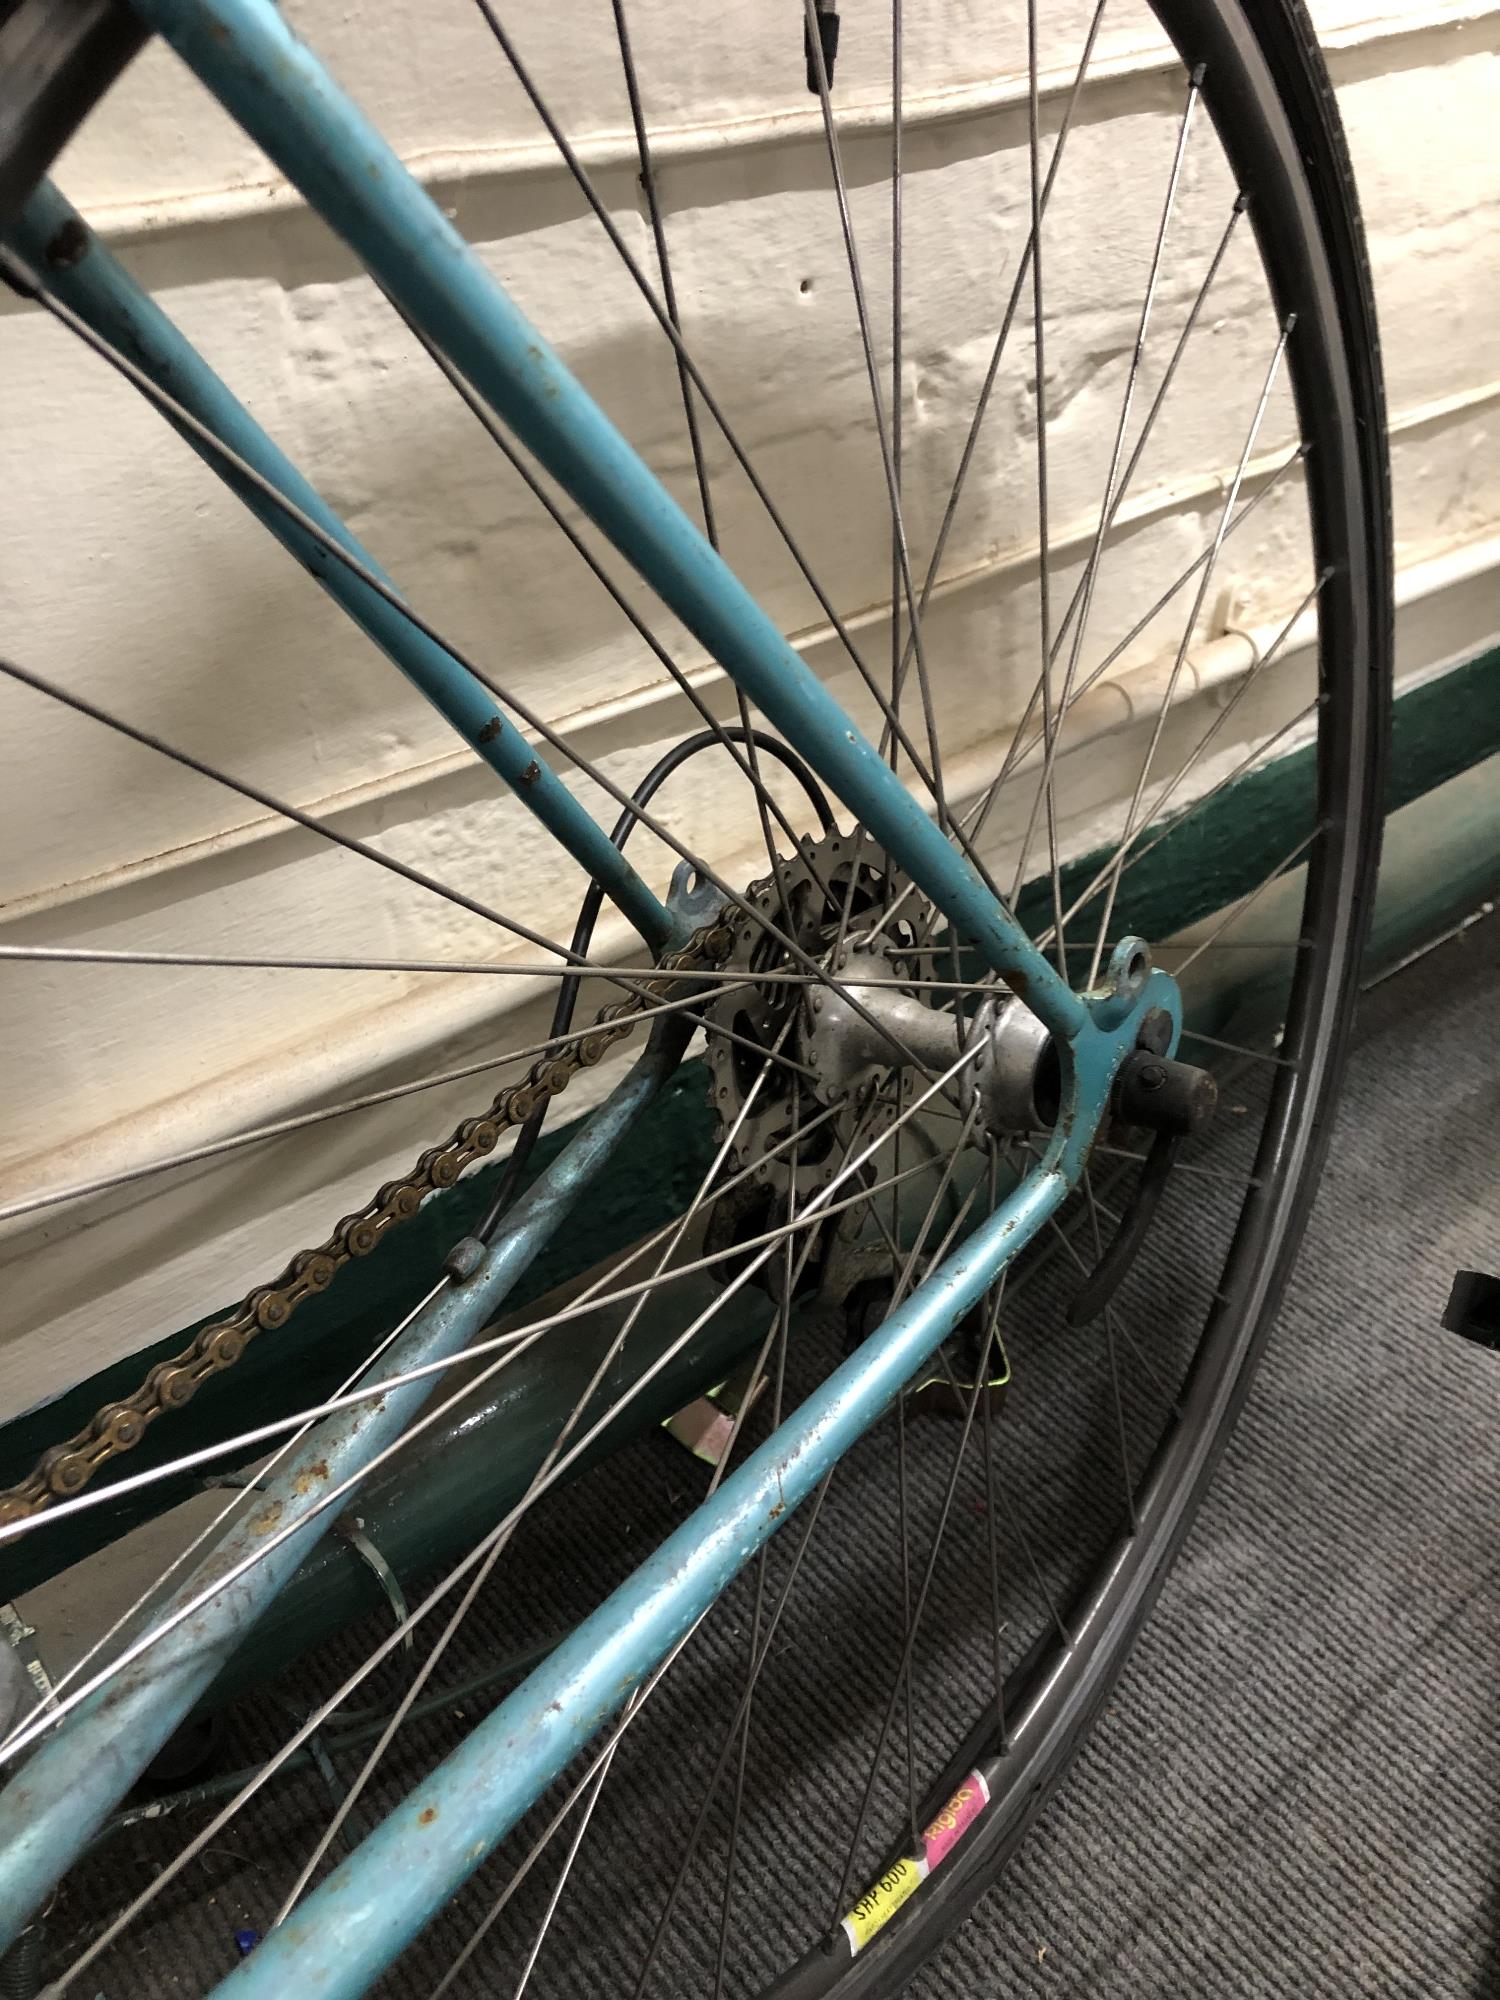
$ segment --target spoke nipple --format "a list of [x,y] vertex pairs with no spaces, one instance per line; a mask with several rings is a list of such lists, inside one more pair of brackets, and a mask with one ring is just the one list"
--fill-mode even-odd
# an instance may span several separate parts
[[476,1237],[466,1236],[452,1247],[444,1262],[444,1271],[456,1283],[464,1283],[477,1274],[484,1264],[488,1256],[487,1246]]
[[831,0],[815,0],[814,13],[818,43],[814,44],[812,24],[804,20],[804,50],[807,86],[811,95],[820,96],[823,88],[831,89],[839,43],[840,19]]

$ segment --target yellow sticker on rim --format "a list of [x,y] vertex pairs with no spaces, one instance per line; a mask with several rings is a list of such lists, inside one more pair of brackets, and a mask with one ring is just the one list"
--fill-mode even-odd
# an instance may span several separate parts
[[895,1864],[859,1900],[841,1921],[841,1926],[849,1940],[852,1951],[856,1954],[882,1928],[913,1893],[929,1871],[926,1859],[907,1857]]

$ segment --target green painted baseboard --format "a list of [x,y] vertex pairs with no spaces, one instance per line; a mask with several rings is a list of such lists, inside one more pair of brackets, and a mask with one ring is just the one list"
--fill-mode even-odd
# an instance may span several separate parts
[[[1385,853],[1370,956],[1371,970],[1391,964],[1455,923],[1500,888],[1500,648],[1400,697],[1395,708]],[[386,1328],[418,1299],[445,1252],[485,1207],[497,1166],[428,1202],[417,1218],[300,1312],[286,1332],[256,1342],[235,1371],[232,1395],[212,1386],[175,1423],[156,1427],[129,1461],[132,1472],[269,1419],[285,1409],[287,1374],[294,1370],[299,1399],[314,1400],[333,1389]],[[1311,749],[1303,749],[1245,777],[1171,831],[1122,883],[1117,929],[1161,937],[1213,913],[1265,878],[1309,819]],[[532,1269],[513,1303],[522,1306],[679,1212],[708,1163],[714,1128],[702,1063],[687,1064],[642,1123],[629,1160],[599,1186],[580,1221]],[[179,1350],[195,1329],[188,1327],[95,1375],[51,1403],[0,1428],[0,1486],[22,1477],[49,1443],[79,1428],[99,1405],[135,1387],[148,1365]],[[164,1481],[144,1495],[90,1511],[71,1529],[24,1539],[0,1560],[0,1601],[17,1595],[190,1492],[192,1481]],[[1045,920],[1051,887],[1036,883],[1022,898],[1021,915]],[[1064,895],[1083,888],[1102,857],[1088,855],[1066,870]],[[561,1128],[539,1145],[532,1170],[539,1171],[564,1143]]]

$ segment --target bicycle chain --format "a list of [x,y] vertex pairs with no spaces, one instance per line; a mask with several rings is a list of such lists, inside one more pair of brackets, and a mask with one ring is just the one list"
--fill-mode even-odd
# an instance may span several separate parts
[[[0,1493],[0,1526],[29,1517],[56,1501],[79,1494],[104,1464],[139,1444],[153,1421],[184,1406],[210,1377],[234,1365],[259,1333],[281,1329],[304,1300],[325,1291],[345,1264],[369,1255],[392,1229],[415,1214],[428,1194],[452,1186],[471,1163],[494,1150],[503,1131],[524,1123],[539,1102],[561,1093],[579,1072],[597,1064],[611,1044],[629,1031],[648,1002],[669,997],[672,982],[659,978],[645,981],[640,991],[601,1009],[592,1025],[534,1063],[525,1080],[499,1090],[485,1114],[462,1121],[446,1143],[426,1149],[405,1178],[384,1184],[362,1211],[342,1218],[322,1245],[297,1253],[274,1282],[256,1287],[232,1312],[202,1328],[182,1353],[154,1365],[133,1395],[104,1405],[77,1435],[44,1451],[27,1479]],[[722,913],[661,962],[664,972],[717,965],[728,955],[733,938]]]

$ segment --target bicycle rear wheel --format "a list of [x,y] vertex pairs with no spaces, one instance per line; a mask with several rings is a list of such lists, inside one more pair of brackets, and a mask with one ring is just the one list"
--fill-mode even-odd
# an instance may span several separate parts
[[[758,1560],[620,1738],[570,1780],[571,1823],[544,1800],[497,1870],[456,1901],[423,1945],[483,1983],[597,1962],[592,1911],[610,1899],[610,1983],[855,1994],[899,1987],[983,1891],[1058,1777],[1158,1587],[1249,1383],[1325,1146],[1376,863],[1389,631],[1389,534],[1374,323],[1349,173],[1313,41],[1300,10],[1155,8],[1178,53],[1143,118],[1141,228],[1092,236],[1119,121],[1088,121],[1096,21],[1062,87],[1045,74],[1032,21],[1029,73],[1012,96],[1012,256],[984,309],[963,320],[944,241],[921,264],[912,232],[918,198],[988,155],[934,139],[914,172],[904,112],[887,115],[895,223],[876,313],[834,101],[817,98],[836,194],[829,243],[853,280],[852,377],[872,401],[839,449],[879,471],[890,665],[856,679],[860,570],[835,546],[827,644],[918,790],[1081,984],[1125,931],[1175,945],[1198,1057],[1229,1058],[1220,1085],[1234,1109],[1182,1157],[1145,1247],[1100,1321],[1070,1331],[1061,1310],[1101,1251],[1114,1174],[1124,1205],[1136,1146],[1106,1141],[1068,1214],[944,1353],[949,1429],[919,1383],[787,1538]],[[763,722],[708,711],[708,738],[746,787],[738,830],[700,787],[678,821],[704,830],[677,845],[740,898],[729,971],[759,982],[757,1004],[698,1007],[719,1124],[674,1240],[736,1275],[765,1240],[778,1245],[742,1414],[727,1423],[738,1450],[811,1388],[1026,1165],[1029,1121],[980,1133],[970,1097],[913,1116],[885,1061],[840,1071],[802,1005],[869,994],[847,967],[851,942],[880,953],[886,983],[963,1027],[992,999],[928,905],[856,828],[819,825],[817,787],[769,772]],[[601,1561],[570,1616],[612,1575],[607,1519],[644,1508],[613,1460],[597,1490],[529,1502],[499,1587],[542,1607],[560,1550],[589,1522]],[[13,198],[109,79],[95,49],[86,60],[55,51],[10,118]],[[1261,503],[1256,558],[1275,570],[1264,641],[1224,630],[1234,693],[1215,709],[1204,653],[1226,544]],[[977,641],[1025,625],[1031,655],[997,748],[970,725]],[[1036,507],[1037,555],[982,576],[978,610],[947,611],[1014,497],[1019,466]],[[1089,696],[1130,674],[1125,797],[1106,799]],[[722,490],[701,384],[683,375],[680,408],[700,506]],[[672,238],[689,230],[658,202],[644,118],[637,135],[665,319],[673,322]],[[142,1902],[54,1938],[60,1968],[83,1974]],[[1032,335],[1008,429],[983,428],[1012,323]],[[777,1634],[803,1664],[778,1739],[758,1742]],[[1212,414],[1216,473],[1190,506],[1171,479]],[[276,1895],[303,1896],[330,1843],[304,1804],[304,1844]],[[357,1792],[392,1805],[416,1772],[391,1756],[358,1767]],[[1094,337],[1124,268],[1134,273],[1123,349]],[[685,1797],[668,1781],[707,1716],[717,1731]],[[813,1198],[835,1181],[852,1189],[845,1231],[820,1225]],[[63,297],[81,240],[52,233],[50,283]],[[674,827],[653,819],[635,845],[665,871]],[[870,1546],[874,1476],[884,1476],[891,1537]],[[830,289],[822,269],[788,289],[787,317]],[[653,1857],[639,1838],[656,1813],[684,1823]],[[1042,145],[1044,86],[1057,122],[1055,189]],[[619,45],[632,105],[641,82],[619,11]],[[1237,794],[1270,841],[1220,816]],[[1079,401],[1093,449],[1065,458]],[[601,1290],[628,1297],[629,1262],[608,1266]],[[898,8],[885,60],[910,66]],[[832,369],[822,389],[845,417],[847,383]],[[1067,507],[1080,522],[1067,557],[1055,525]],[[552,1831],[562,1877],[534,1865]],[[759,867],[728,866],[760,836]],[[1120,561],[1134,534],[1152,561]],[[1224,869],[1226,839],[1250,868]]]

